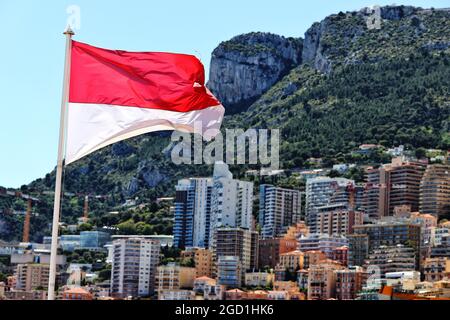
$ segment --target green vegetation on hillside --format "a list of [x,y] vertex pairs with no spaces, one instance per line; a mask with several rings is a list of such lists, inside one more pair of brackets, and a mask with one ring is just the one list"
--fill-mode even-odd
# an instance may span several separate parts
[[[442,11],[420,11],[414,16],[395,21],[383,20],[382,29],[366,31],[363,19],[355,13],[333,15],[329,20],[322,44],[326,58],[332,63],[331,74],[324,75],[305,64],[296,67],[244,112],[226,116],[223,128],[264,128],[281,129],[281,168],[286,169],[310,167],[310,158],[321,158],[324,167],[330,167],[336,163],[377,164],[390,160],[384,152],[375,152],[367,156],[352,152],[365,143],[379,144],[385,147],[403,145],[417,155],[427,155],[425,149],[450,149],[450,143],[450,13]],[[174,196],[176,179],[194,176],[211,176],[212,167],[204,165],[174,165],[166,148],[170,143],[168,133],[153,133],[127,140],[101,150],[67,167],[65,171],[65,191],[81,194],[75,197],[63,197],[62,221],[72,224],[83,214],[83,194],[107,195],[109,197],[89,201],[92,228],[107,226],[116,227],[120,233],[138,233],[142,234],[171,233],[172,221],[168,207],[151,207],[157,197]],[[54,172],[26,186],[27,191],[41,198],[35,209],[40,215],[32,217],[32,238],[37,241],[49,233],[52,211],[52,196],[40,193],[54,188]],[[23,216],[4,214],[0,220],[0,238],[6,240],[21,239]],[[247,45],[230,41],[229,49],[244,52],[264,49],[257,45]],[[11,201],[0,198],[0,209],[6,207],[24,211],[25,203],[19,200]],[[302,182],[291,176],[279,181],[280,185],[302,188]],[[246,170],[255,166],[231,166],[233,173],[242,180]],[[125,200],[134,200],[136,205],[145,204],[141,209],[124,206]],[[363,172],[352,170],[348,175],[361,182]],[[254,179],[256,184],[271,181]]]
[[[364,162],[365,158],[350,153],[362,143],[374,143],[389,147],[403,144],[410,148],[432,148],[449,149],[448,132],[450,116],[450,54],[445,52],[430,54],[426,50],[404,58],[397,58],[376,63],[343,66],[339,68],[329,77],[325,77],[304,66],[298,67],[267,93],[247,112],[229,120],[228,125],[239,127],[246,123],[248,127],[282,128],[281,160],[284,168],[302,167],[309,157],[328,157],[332,160],[329,164],[344,162]],[[292,82],[297,83],[302,87],[294,94],[283,99],[271,99]]]

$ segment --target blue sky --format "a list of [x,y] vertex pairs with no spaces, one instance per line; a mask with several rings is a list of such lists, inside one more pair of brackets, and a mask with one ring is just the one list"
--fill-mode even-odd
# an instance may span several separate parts
[[[0,0],[0,37],[1,41],[0,62],[0,186],[18,187],[44,175],[55,167],[56,159],[64,52],[64,38],[62,34],[68,17],[66,10],[69,5],[77,5],[81,11],[81,23],[74,39],[102,47],[135,51],[164,51],[196,54],[208,69],[211,51],[221,42],[239,34],[254,31],[263,31],[297,37],[302,36],[311,24],[333,13],[358,9],[375,4],[383,5],[392,4],[392,1],[356,0],[343,1],[315,0],[311,1],[289,0],[266,1],[234,0],[221,1],[207,0],[196,1],[174,0],[157,1],[151,0],[98,0],[48,1]],[[405,1],[395,3],[428,7],[450,7],[450,0]]]

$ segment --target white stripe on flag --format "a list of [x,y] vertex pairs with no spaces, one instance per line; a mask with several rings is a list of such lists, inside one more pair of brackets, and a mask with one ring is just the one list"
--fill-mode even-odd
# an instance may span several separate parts
[[187,132],[194,132],[194,122],[202,121],[202,134],[207,140],[213,137],[219,132],[225,109],[221,105],[188,112],[177,112],[159,109],[155,109],[97,104],[69,103],[68,109],[66,154],[65,163],[69,164],[99,149],[116,142],[149,132],[165,130],[177,130]]

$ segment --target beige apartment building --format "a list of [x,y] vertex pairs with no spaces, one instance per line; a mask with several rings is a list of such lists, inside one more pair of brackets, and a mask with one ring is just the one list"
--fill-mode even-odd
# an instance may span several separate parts
[[278,266],[277,264],[277,269],[281,269],[285,270],[287,269],[292,272],[304,268],[304,253],[301,251],[297,250],[286,253],[280,254],[280,260]]
[[372,218],[378,218],[393,215],[395,206],[409,205],[412,212],[419,211],[419,207],[420,189],[421,181],[425,171],[426,163],[420,162],[414,162],[405,160],[400,157],[394,158],[390,164],[386,164],[378,168],[370,168],[366,171],[367,181],[365,195],[365,210],[367,215]]
[[450,165],[446,164],[434,164],[428,166],[424,174],[420,184],[420,212],[430,214],[438,218],[450,214]]
[[185,263],[189,262],[190,260],[194,263],[196,270],[196,277],[200,277],[204,276],[208,277],[212,277],[213,273],[213,266],[212,251],[208,249],[204,248],[192,247],[188,247],[181,252],[180,256],[182,261]]
[[266,287],[272,285],[274,281],[274,275],[273,273],[263,272],[249,272],[245,274],[245,285],[251,287]]
[[364,216],[363,212],[344,209],[338,208],[333,209],[333,206],[328,206],[327,210],[319,210],[316,217],[316,223],[317,233],[332,235],[345,235],[353,233],[353,226],[363,224],[363,220]]
[[336,290],[336,271],[344,268],[339,264],[334,263],[330,261],[326,261],[326,262],[315,265],[310,266],[308,280],[308,300],[325,300],[335,298]]
[[29,291],[34,290],[37,288],[48,288],[49,272],[49,264],[29,264],[18,264],[16,271],[17,276],[16,289],[20,290]]
[[155,289],[159,294],[166,290],[174,291],[172,290],[191,289],[194,287],[194,283],[196,276],[196,269],[188,267],[182,267],[173,263],[163,266],[158,266],[157,269],[155,283]]
[[213,271],[213,264],[212,253],[209,249],[198,248],[195,250],[194,259],[196,271],[196,276],[199,277],[204,276],[208,277],[212,277]]
[[423,266],[423,273],[425,277],[425,281],[432,282],[441,281],[445,279],[450,279],[450,259],[447,257],[439,257],[437,258],[429,258],[425,259]]
[[305,251],[304,254],[304,260],[303,269],[308,269],[310,266],[318,264],[326,260],[327,258],[326,254],[324,252],[316,250],[311,250],[313,251]]

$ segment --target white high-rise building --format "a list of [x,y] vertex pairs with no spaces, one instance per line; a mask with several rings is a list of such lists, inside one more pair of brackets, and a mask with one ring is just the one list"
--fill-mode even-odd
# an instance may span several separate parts
[[222,227],[252,229],[253,186],[252,182],[241,181],[233,179],[227,165],[222,162],[217,162],[214,167],[213,182],[213,186],[211,200],[211,214],[210,239],[212,239],[215,230]]
[[192,247],[206,248],[211,247],[211,240],[216,229],[222,227],[227,227],[248,229],[252,229],[253,183],[234,179],[226,164],[222,162],[217,162],[214,167],[213,178],[194,178],[179,180],[176,189],[174,235],[174,245],[179,248]]
[[160,246],[159,241],[140,238],[132,238],[113,240],[113,257],[111,275],[111,296],[122,298],[128,297],[147,296],[153,294],[154,290],[156,270],[159,260]]

